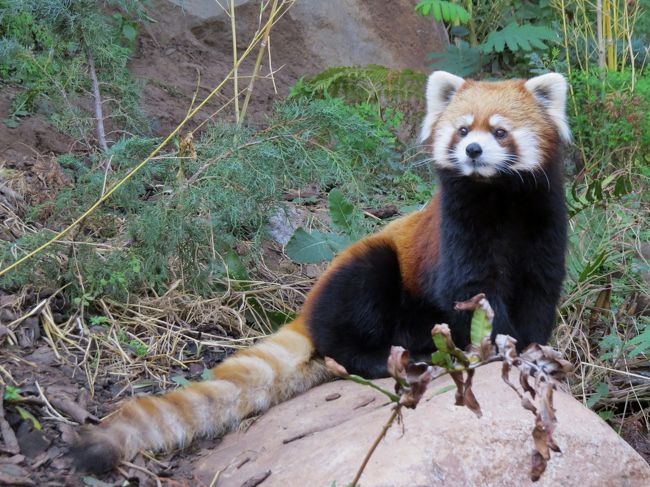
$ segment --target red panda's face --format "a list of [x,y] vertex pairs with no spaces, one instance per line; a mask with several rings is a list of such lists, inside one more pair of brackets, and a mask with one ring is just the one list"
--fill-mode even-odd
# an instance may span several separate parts
[[456,171],[460,175],[488,178],[518,172],[542,170],[549,153],[560,140],[570,140],[570,135],[565,118],[566,83],[562,76],[554,73],[534,78],[526,82],[519,80],[499,82],[481,82],[467,81],[444,72],[435,72],[430,77],[427,89],[427,101],[428,109],[421,133],[421,140],[430,140],[434,164],[439,167]]

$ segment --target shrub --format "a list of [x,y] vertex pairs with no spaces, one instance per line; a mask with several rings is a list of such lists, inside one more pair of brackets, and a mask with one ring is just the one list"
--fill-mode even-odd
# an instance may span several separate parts
[[[374,189],[382,186],[381,175],[396,156],[396,140],[384,121],[373,111],[347,105],[340,99],[302,100],[278,104],[265,129],[251,130],[224,124],[209,125],[195,146],[196,157],[175,152],[153,159],[100,208],[88,217],[71,235],[79,244],[72,249],[57,244],[38,256],[35,265],[24,266],[4,278],[0,285],[8,288],[28,284],[51,287],[53,283],[72,284],[68,289],[73,296],[91,301],[103,296],[124,299],[132,292],[142,292],[150,288],[162,293],[170,283],[179,279],[186,290],[206,295],[219,289],[229,267],[243,265],[234,249],[242,239],[258,243],[265,232],[265,225],[270,212],[280,207],[284,191],[313,184],[324,190],[338,185],[355,203],[366,202]],[[48,202],[33,210],[34,216],[50,215],[45,222],[52,229],[76,218],[100,196],[104,188],[113,184],[138,163],[158,142],[153,139],[135,137],[115,143],[108,154],[114,172],[108,172],[91,158],[85,162],[66,155],[60,161],[77,183],[62,191],[54,202]],[[51,233],[43,230],[14,242],[0,242],[0,266],[4,267]]]
[[[132,78],[127,68],[127,63],[133,53],[139,22],[146,18],[139,1],[113,0],[102,2],[87,0],[46,0],[37,2],[26,0],[0,0],[0,74],[3,80],[17,85],[23,88],[13,101],[11,117],[4,122],[16,126],[20,117],[39,110],[46,113],[57,128],[76,138],[87,139],[94,124],[94,116],[78,98],[90,92],[89,60],[93,59],[109,118],[113,124],[139,133],[147,125],[144,114],[140,107],[141,84]],[[105,9],[115,11],[110,16]]]
[[628,168],[632,162],[638,165],[647,164],[650,151],[650,74],[637,75],[634,83],[631,71],[599,73],[587,73],[578,71],[573,73],[571,79],[574,95],[573,106],[569,105],[568,110],[575,139],[581,148],[585,158],[584,164],[591,173],[599,174],[603,171],[611,172],[615,170]]

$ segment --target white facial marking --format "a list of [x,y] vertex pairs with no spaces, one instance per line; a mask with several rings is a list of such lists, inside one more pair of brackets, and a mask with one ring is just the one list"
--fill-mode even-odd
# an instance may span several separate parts
[[[499,167],[505,167],[509,155],[506,149],[499,144],[491,133],[480,130],[474,130],[469,132],[467,136],[463,137],[453,151],[454,158],[458,161],[458,168],[463,175],[469,176],[475,174],[485,177],[495,176],[499,171]],[[481,147],[482,153],[474,159],[469,156],[466,151],[467,147],[472,143],[476,143]]]
[[474,121],[474,116],[470,114],[469,114],[462,116],[459,120],[457,127],[458,128],[463,127],[461,126],[471,127]]
[[454,168],[455,164],[450,160],[449,153],[449,148],[451,144],[453,136],[457,129],[450,122],[446,122],[439,125],[436,130],[434,138],[433,151],[433,156],[434,162],[438,167],[447,168]]
[[511,169],[517,171],[533,171],[541,165],[539,145],[537,137],[533,131],[527,128],[520,128],[512,131],[511,135],[515,141],[518,151],[518,155],[517,162],[510,166]]
[[498,114],[496,114],[490,117],[489,122],[490,126],[495,129],[500,128],[504,129],[508,131],[512,130],[513,126],[511,122],[506,118]]

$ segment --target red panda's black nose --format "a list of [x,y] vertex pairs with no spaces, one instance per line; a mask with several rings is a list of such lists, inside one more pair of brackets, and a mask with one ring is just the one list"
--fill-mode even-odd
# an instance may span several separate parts
[[470,143],[466,148],[466,153],[469,157],[474,158],[476,158],[482,154],[482,150],[481,146],[477,143],[473,142],[475,143]]

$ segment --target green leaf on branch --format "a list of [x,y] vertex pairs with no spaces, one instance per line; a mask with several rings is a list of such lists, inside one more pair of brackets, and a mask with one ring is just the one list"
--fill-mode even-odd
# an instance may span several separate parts
[[449,355],[449,348],[445,336],[439,333],[435,333],[433,336],[434,343],[436,347],[438,352]]
[[479,306],[474,312],[472,317],[470,334],[472,345],[479,347],[484,337],[489,337],[492,331],[492,323],[488,316],[487,310]]
[[453,362],[449,353],[438,350],[431,355],[431,361],[433,365],[437,365],[446,368],[444,369],[449,369],[453,368]]
[[609,387],[607,383],[603,382],[599,382],[594,393],[587,401],[587,407],[592,408],[603,398],[607,397],[609,393]]
[[466,367],[470,364],[470,360],[464,352],[456,347],[451,336],[451,332],[447,324],[436,324],[432,331],[432,337],[435,345],[438,350],[432,354],[432,362],[435,364],[440,364],[448,370],[456,370],[455,358],[461,365],[461,367]]
[[631,339],[628,344],[636,347],[630,351],[629,357],[633,358],[641,354],[647,354],[650,349],[650,326],[646,326],[643,332],[636,336]]

